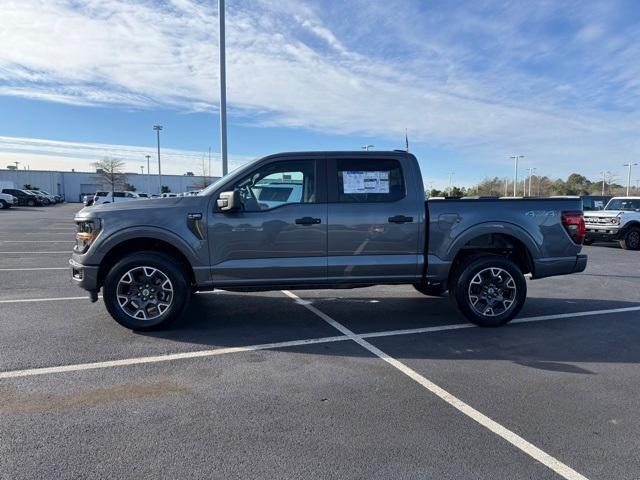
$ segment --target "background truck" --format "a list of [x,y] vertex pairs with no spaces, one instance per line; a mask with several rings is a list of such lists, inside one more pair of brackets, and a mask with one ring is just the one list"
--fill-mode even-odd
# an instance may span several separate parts
[[[585,230],[580,199],[445,199],[425,202],[422,174],[415,156],[401,151],[385,152],[320,152],[282,153],[259,159],[216,181],[196,196],[132,201],[84,208],[74,217],[79,231],[70,263],[73,277],[95,302],[102,287],[105,306],[116,321],[129,328],[143,330],[166,326],[182,314],[193,291],[219,289],[242,291],[297,289],[352,288],[381,284],[411,284],[425,295],[440,295],[447,292],[466,318],[482,327],[505,324],[521,310],[526,297],[525,273],[538,278],[584,271],[587,260],[580,252]],[[296,195],[270,195],[267,201],[261,193],[277,184],[296,185]]]
[[618,241],[620,245],[623,249],[634,250],[640,250],[640,197],[614,197],[609,201],[604,209],[599,211],[585,212],[586,234],[584,244],[590,244],[596,241]]

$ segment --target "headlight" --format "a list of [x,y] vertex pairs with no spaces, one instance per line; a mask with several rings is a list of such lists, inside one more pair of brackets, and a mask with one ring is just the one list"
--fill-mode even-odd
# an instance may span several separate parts
[[101,219],[91,219],[89,220],[83,220],[77,222],[76,244],[74,250],[79,253],[84,253],[90,246],[98,236],[102,227]]
[[611,223],[615,225],[619,225],[620,223],[620,217],[616,217],[611,219]]

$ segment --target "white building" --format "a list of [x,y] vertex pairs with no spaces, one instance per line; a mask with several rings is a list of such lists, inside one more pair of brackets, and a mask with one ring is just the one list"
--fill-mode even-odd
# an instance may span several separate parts
[[[42,189],[54,194],[63,195],[67,202],[81,202],[84,195],[93,194],[98,190],[108,190],[109,186],[94,172],[77,172],[7,169],[0,169],[0,188],[24,188],[24,185],[29,185],[33,188]],[[200,189],[203,185],[203,177],[186,175],[166,175],[162,174],[162,185],[169,187],[170,191],[177,193]],[[134,186],[137,192],[159,193],[159,187],[158,174],[126,173],[126,182]],[[207,177],[207,184],[214,181],[219,177]]]

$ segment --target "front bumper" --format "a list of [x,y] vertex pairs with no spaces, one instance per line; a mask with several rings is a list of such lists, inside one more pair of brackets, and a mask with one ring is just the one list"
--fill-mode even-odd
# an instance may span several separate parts
[[612,226],[606,227],[600,226],[586,225],[586,238],[596,241],[609,241],[618,240],[620,237],[620,228],[617,226]]
[[77,282],[78,286],[92,293],[96,293],[99,289],[98,278],[99,266],[88,265],[84,265],[71,258],[69,261],[73,280]]

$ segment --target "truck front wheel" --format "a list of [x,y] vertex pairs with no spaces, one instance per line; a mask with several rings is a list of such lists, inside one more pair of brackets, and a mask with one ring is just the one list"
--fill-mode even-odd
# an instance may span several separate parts
[[504,257],[496,255],[476,256],[463,260],[455,269],[450,280],[449,290],[451,299],[470,322],[482,327],[494,327],[502,325],[508,322],[516,316],[524,305],[527,287],[525,278],[518,266],[510,260]]
[[183,312],[189,300],[191,292],[186,272],[182,266],[167,255],[151,252],[138,252],[125,257],[111,268],[104,281],[103,298],[107,309],[113,318],[122,325],[133,330],[142,331],[163,328],[175,321]]
[[623,239],[619,241],[621,248],[628,250],[640,250],[640,229],[633,227],[628,230],[625,235]]

